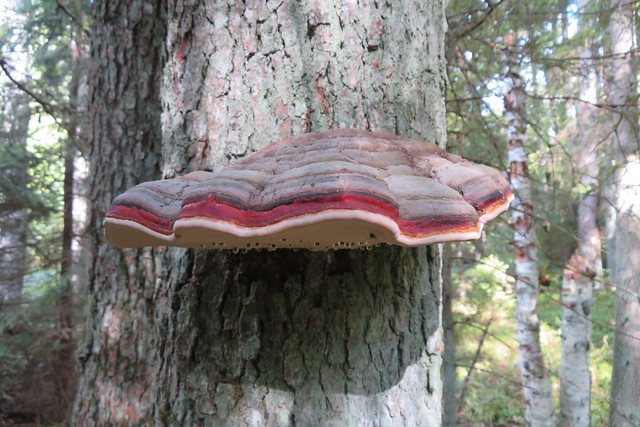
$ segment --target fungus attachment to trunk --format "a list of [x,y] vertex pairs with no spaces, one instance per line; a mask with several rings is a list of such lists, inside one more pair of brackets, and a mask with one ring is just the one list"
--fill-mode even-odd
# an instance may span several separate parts
[[462,159],[432,144],[387,133],[341,129],[318,133],[305,134],[271,144],[216,173],[194,172],[178,178],[143,183],[116,197],[104,220],[107,240],[117,247],[170,246],[231,250],[302,248],[313,250],[370,248],[381,243],[409,246],[427,245],[440,242],[479,239],[484,224],[507,209],[513,197],[508,183],[497,170]]

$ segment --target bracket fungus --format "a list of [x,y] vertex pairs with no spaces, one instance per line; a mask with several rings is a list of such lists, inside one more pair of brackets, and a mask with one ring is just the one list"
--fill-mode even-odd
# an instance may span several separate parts
[[498,171],[463,159],[432,144],[387,133],[342,129],[318,133],[305,134],[274,143],[241,159],[216,173],[198,171],[176,178],[143,183],[116,197],[104,220],[107,240],[117,247],[167,246],[240,250],[254,249],[303,248],[313,250],[369,248],[381,243],[414,246],[450,241],[461,241],[479,238],[484,224],[506,210],[513,197],[508,183]]

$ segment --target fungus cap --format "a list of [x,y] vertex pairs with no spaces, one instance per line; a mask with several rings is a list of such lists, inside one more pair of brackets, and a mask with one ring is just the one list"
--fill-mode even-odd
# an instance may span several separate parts
[[381,243],[409,246],[427,245],[440,242],[479,239],[484,224],[506,210],[513,197],[508,183],[497,170],[462,159],[432,144],[387,133],[347,129],[305,134],[271,144],[215,173],[198,171],[178,178],[143,183],[116,197],[104,220],[107,240],[117,247],[172,246],[232,250],[294,248],[317,250],[371,247]]

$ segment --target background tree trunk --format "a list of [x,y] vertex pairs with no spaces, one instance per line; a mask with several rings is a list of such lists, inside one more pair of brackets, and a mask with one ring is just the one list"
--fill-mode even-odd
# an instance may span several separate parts
[[640,278],[638,274],[640,255],[640,193],[638,185],[640,181],[640,144],[638,126],[637,61],[634,51],[637,47],[636,40],[634,3],[618,0],[611,0],[612,14],[610,20],[611,46],[614,57],[610,82],[612,103],[616,112],[613,139],[614,157],[617,163],[611,193],[617,216],[613,238],[616,244],[609,244],[609,251],[616,251],[613,278],[616,288],[616,328],[611,393],[610,426],[628,426],[640,424],[640,387],[640,362],[637,356],[640,352],[639,332],[640,328],[640,298]]
[[538,244],[533,213],[532,185],[529,174],[527,153],[525,149],[527,138],[524,106],[525,102],[519,68],[518,46],[513,32],[509,32],[504,38],[506,50],[505,57],[507,71],[505,80],[509,90],[505,97],[505,110],[508,128],[508,153],[510,168],[510,182],[515,196],[512,206],[512,219],[514,227],[515,261],[516,308],[520,360],[519,364],[526,406],[525,418],[530,426],[555,426],[555,413],[549,374],[545,366],[540,344],[540,323],[538,315],[539,283]]
[[5,87],[2,91],[2,110],[0,114],[2,121],[2,127],[0,131],[0,143],[3,148],[4,165],[3,176],[7,181],[8,188],[2,188],[2,196],[0,200],[0,305],[15,303],[21,298],[26,267],[26,245],[28,226],[27,204],[23,200],[28,191],[27,187],[29,180],[27,169],[23,166],[27,161],[26,145],[28,136],[29,122],[31,116],[28,97],[17,88]]
[[[566,265],[563,277],[562,298],[563,307],[562,320],[562,356],[560,370],[561,389],[560,398],[560,423],[564,426],[591,426],[591,390],[590,349],[592,329],[591,316],[594,300],[595,278],[602,270],[600,238],[597,222],[598,210],[600,161],[597,148],[602,138],[598,138],[597,108],[598,78],[595,71],[591,41],[589,41],[580,54],[580,73],[578,77],[578,98],[582,101],[576,106],[577,114],[577,133],[573,147],[584,193],[581,197],[578,207],[578,238],[577,247],[573,255]],[[580,0],[577,7],[581,13],[580,24],[581,29],[590,28],[588,18],[590,0]]]
[[[233,254],[179,249],[119,251],[104,245],[98,225],[110,199],[135,181],[152,178],[157,157],[144,158],[146,149],[154,153],[153,128],[132,133],[143,119],[151,126],[155,115],[141,116],[143,105],[151,100],[150,112],[157,112],[152,90],[156,68],[141,69],[160,36],[143,19],[159,17],[158,11],[129,9],[123,4],[97,2],[94,56],[104,70],[96,75],[92,110],[94,159],[94,259],[90,309],[89,338],[83,360],[84,373],[76,405],[76,420],[84,424],[154,422],[159,424],[272,425],[372,424],[393,425],[438,425],[441,419],[440,342],[440,257],[438,248],[379,247],[371,251],[293,252]],[[364,2],[269,1],[188,3],[180,0],[168,4],[167,62],[163,83],[163,177],[170,177],[196,169],[217,169],[269,142],[299,133],[346,126],[390,131],[439,143],[445,143],[443,39],[445,33],[442,1],[394,3]],[[134,91],[119,90],[132,83]]]
[[154,294],[160,267],[155,261],[153,249],[119,251],[106,243],[102,227],[103,217],[114,196],[143,181],[160,178],[161,127],[160,122],[160,89],[166,20],[163,2],[136,2],[108,0],[94,2],[89,82],[88,120],[89,160],[91,164],[89,237],[92,255],[87,292],[86,321],[85,334],[78,346],[81,376],[74,406],[74,425],[129,425],[152,417],[152,384],[156,372],[150,364],[153,348],[146,347],[153,338],[153,312],[157,304],[162,304],[162,296]]

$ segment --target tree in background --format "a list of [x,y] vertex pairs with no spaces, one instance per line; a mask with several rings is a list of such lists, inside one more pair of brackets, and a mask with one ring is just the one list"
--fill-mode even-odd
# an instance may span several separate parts
[[579,55],[578,84],[575,131],[570,133],[569,148],[574,160],[582,189],[577,211],[577,246],[563,272],[562,293],[562,359],[560,369],[561,392],[560,397],[560,424],[570,426],[591,426],[591,389],[590,354],[592,327],[591,313],[593,309],[595,285],[602,271],[600,236],[597,222],[599,209],[600,167],[601,160],[597,149],[605,139],[598,108],[600,82],[597,75],[597,62],[594,58],[595,20],[591,18],[593,11],[591,0],[582,0],[577,3],[579,31],[593,35],[578,34],[583,41]]
[[609,82],[614,125],[612,143],[613,180],[609,194],[616,216],[615,228],[609,246],[609,251],[614,251],[613,280],[616,287],[616,327],[611,394],[612,404],[609,421],[612,426],[640,425],[640,389],[640,364],[637,355],[640,350],[640,318],[637,314],[640,310],[640,207],[640,143],[638,123],[638,79],[636,24],[636,8],[634,2],[612,0],[611,5],[611,15],[609,19],[609,28],[611,40],[611,53],[613,57]]
[[156,329],[165,330],[169,325],[154,316],[156,312],[179,301],[180,295],[169,296],[159,279],[162,261],[153,249],[121,251],[105,243],[102,222],[107,208],[116,195],[141,182],[161,178],[161,108],[160,93],[166,25],[165,2],[98,1],[93,4],[90,60],[88,76],[88,117],[86,133],[89,145],[90,176],[89,249],[91,256],[88,281],[85,291],[88,295],[84,335],[78,344],[80,378],[73,410],[74,425],[132,424],[153,419],[152,397],[155,392],[157,351],[171,344],[163,336],[151,335]]
[[29,160],[26,144],[28,135],[29,122],[31,115],[26,95],[16,88],[7,85],[1,89],[1,98],[0,122],[3,126],[0,130],[0,143],[3,153],[0,163],[3,173],[0,185],[0,306],[19,303],[21,298],[25,275],[27,271],[27,250],[25,243],[27,239],[28,215],[28,203],[23,196],[28,193],[29,176],[24,166]]
[[513,32],[508,32],[503,39],[505,52],[507,92],[505,96],[505,114],[507,121],[508,158],[510,166],[510,183],[515,196],[511,209],[514,229],[515,261],[516,310],[520,359],[519,363],[526,406],[525,415],[526,422],[531,426],[554,426],[556,421],[549,373],[546,368],[540,343],[540,322],[538,314],[539,288],[539,277],[538,240],[536,235],[532,181],[530,177],[528,155],[525,147],[527,142],[525,108],[526,104],[520,68],[520,61],[518,53],[518,42]]
[[443,301],[442,312],[443,338],[444,349],[443,350],[443,367],[442,371],[443,383],[442,410],[443,414],[442,425],[446,427],[452,427],[457,425],[458,401],[457,393],[456,356],[455,324],[453,312],[453,304],[454,292],[452,280],[452,270],[453,244],[445,244],[443,252],[442,275],[442,297]]

